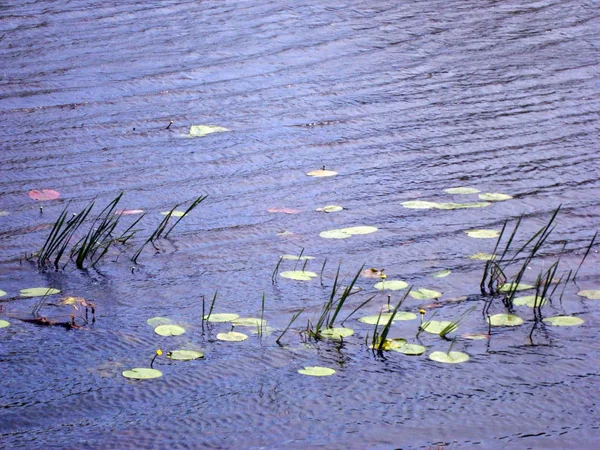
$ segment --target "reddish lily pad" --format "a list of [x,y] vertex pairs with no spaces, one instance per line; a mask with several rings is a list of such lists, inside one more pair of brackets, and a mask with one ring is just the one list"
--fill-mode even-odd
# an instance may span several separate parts
[[58,191],[50,189],[43,189],[41,190],[31,190],[28,194],[31,199],[39,201],[45,201],[52,200],[60,198],[61,194]]

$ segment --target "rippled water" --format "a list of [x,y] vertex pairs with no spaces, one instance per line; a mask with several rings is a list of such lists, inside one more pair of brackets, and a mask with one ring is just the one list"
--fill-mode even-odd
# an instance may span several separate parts
[[[598,438],[598,304],[576,296],[577,290],[599,288],[598,253],[592,250],[575,283],[568,284],[563,300],[544,307],[544,315],[573,314],[587,321],[577,328],[539,327],[528,341],[533,313],[520,308],[526,327],[494,330],[491,341],[456,340],[454,348],[471,354],[471,361],[450,368],[421,357],[392,354],[385,360],[373,356],[363,343],[373,328],[349,319],[357,334],[339,345],[324,341],[302,346],[298,330],[316,317],[328,297],[339,261],[346,284],[363,263],[415,285],[443,291],[437,318],[454,319],[473,305],[478,308],[460,325],[460,332],[487,332],[479,286],[483,263],[467,256],[493,250],[493,240],[469,239],[463,231],[474,228],[500,228],[505,220],[524,216],[522,240],[545,223],[559,203],[563,207],[547,247],[552,256],[533,263],[527,282],[561,255],[561,271],[575,270],[599,223],[600,15],[597,1],[329,2],[89,2],[76,0],[68,2],[4,2],[0,7],[0,95],[1,139],[0,216],[0,289],[5,290],[0,317],[12,323],[0,332],[0,448],[436,448],[592,448]],[[102,206],[124,191],[123,207],[147,210],[139,238],[118,258],[114,251],[94,270],[39,271],[22,256],[39,249],[64,206],[78,212],[94,198]],[[49,285],[96,302],[96,324],[72,331],[24,323],[37,299],[18,299],[19,289]],[[201,333],[202,296],[211,299],[218,289],[216,310],[259,316],[264,293],[269,324],[280,332],[235,344],[215,341],[215,334],[230,327],[218,324]],[[443,190],[458,185],[515,196],[481,209],[415,210],[401,207],[406,200],[473,201],[477,196],[449,196]],[[168,238],[145,250],[134,269],[128,257],[175,203],[188,202],[204,193],[209,198],[183,220]],[[206,359],[179,364],[160,358],[155,365],[165,373],[158,381],[132,382],[120,376],[124,369],[148,365],[156,349],[170,350],[182,347],[204,349]],[[271,276],[280,256],[303,251],[314,258],[306,267],[318,273],[327,258],[322,279],[302,283]],[[164,315],[187,327],[186,335],[159,338],[145,320]],[[341,240],[321,239],[319,231],[357,225],[376,225],[377,233]],[[344,316],[374,293],[373,280],[361,278]],[[302,377],[296,370],[307,365],[333,366],[338,372],[330,378]],[[186,136],[191,125],[219,125],[232,131],[193,139]],[[63,197],[41,204],[26,196],[30,189],[58,189]],[[393,334],[414,341],[415,321],[393,326]],[[428,350],[447,350],[449,343],[431,335],[419,337]],[[275,338],[301,307],[305,311],[277,347]],[[304,173],[325,166],[340,173],[332,178],[311,178]],[[344,205],[344,212],[325,214],[314,210],[328,204]],[[364,311],[373,314],[388,295],[380,294]],[[268,213],[269,208],[298,208],[299,214]],[[446,267],[453,271],[448,278],[432,279],[431,274]],[[414,311],[427,303],[408,299],[404,308]],[[498,300],[491,311],[504,311]],[[463,302],[444,302],[465,295]]]

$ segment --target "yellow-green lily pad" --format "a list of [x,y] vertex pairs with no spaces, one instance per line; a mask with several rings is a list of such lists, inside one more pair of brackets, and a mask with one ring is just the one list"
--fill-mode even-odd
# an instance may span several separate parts
[[404,281],[400,280],[385,280],[377,283],[373,286],[375,289],[380,290],[399,290],[404,289],[409,286],[407,285],[409,284]]
[[340,229],[334,229],[332,230],[328,230],[320,232],[319,235],[320,237],[328,239],[345,239],[351,237],[351,235],[345,232]]
[[36,288],[32,288],[24,289],[20,290],[20,296],[25,297],[35,297],[51,295],[57,294],[62,292],[58,289],[46,287],[38,287]]
[[411,290],[410,294],[409,295],[415,299],[422,300],[430,299],[434,299],[438,298],[442,296],[442,293],[437,291],[424,288],[420,288],[415,290]]
[[503,201],[508,200],[514,198],[511,196],[506,194],[498,193],[487,193],[483,194],[479,194],[479,196],[478,196],[481,200],[490,201]]
[[486,260],[491,260],[495,259],[498,255],[479,252],[469,256],[470,259],[488,261]]
[[461,337],[466,339],[473,340],[485,340],[490,338],[490,335],[486,334],[478,333],[466,333],[461,335]]
[[[396,350],[402,347],[407,344],[407,340],[403,338],[394,338],[392,339],[388,338],[383,342],[382,350],[388,351],[392,350]],[[379,340],[375,345],[369,344],[369,348],[373,348],[378,349],[381,341]]]
[[239,318],[239,315],[234,313],[212,313],[214,314],[206,315],[204,316],[204,320],[211,322],[223,323],[224,322],[231,322]]
[[354,330],[350,328],[342,327],[336,327],[330,328],[322,329],[320,335],[326,338],[335,339],[339,340],[353,335],[354,334]]
[[236,326],[253,327],[259,327],[262,325],[264,326],[266,322],[264,319],[249,317],[241,317],[232,321],[232,325]]
[[430,209],[437,208],[439,204],[434,202],[426,201],[415,200],[413,201],[407,201],[402,203],[402,206],[409,209]]
[[441,278],[446,277],[451,274],[451,270],[447,269],[445,269],[432,274],[433,279],[434,278]]
[[238,332],[232,331],[225,333],[218,333],[216,336],[217,339],[222,341],[237,342],[243,341],[247,339],[248,337],[246,334]]
[[527,284],[523,283],[519,283],[517,284],[513,282],[509,283],[505,283],[499,288],[499,292],[508,293],[515,291],[519,291],[526,290],[534,288],[534,286],[532,285]]
[[464,232],[469,236],[469,237],[481,239],[492,238],[497,238],[500,234],[501,233],[497,230],[487,229],[478,229],[474,230],[469,230]]
[[577,295],[590,299],[595,300],[600,300],[600,290],[582,290],[577,293]]
[[163,317],[154,317],[147,320],[147,324],[153,327],[156,327],[160,325],[169,325],[173,323],[174,322],[170,319]]
[[519,297],[513,299],[513,304],[517,306],[521,306],[536,307],[542,306],[546,303],[546,299],[538,296],[532,295],[525,296]]
[[523,324],[523,319],[515,315],[509,314],[497,314],[489,317],[489,323],[493,326],[517,326]]
[[351,235],[363,235],[372,233],[376,232],[379,228],[372,226],[357,226],[353,227],[350,227],[341,229],[342,232]]
[[450,188],[443,190],[447,193],[450,194],[475,194],[481,192],[478,189],[469,187],[456,187],[454,188]]
[[173,211],[164,211],[159,214],[161,214],[166,216],[167,215],[171,214],[171,217],[182,217],[185,215],[185,211],[175,210]]
[[185,333],[185,329],[181,326],[169,324],[164,324],[158,326],[154,329],[155,333],[163,336],[176,336],[181,335]]
[[334,369],[318,366],[307,366],[302,369],[298,369],[298,373],[309,376],[318,376],[316,377],[330,376],[336,373]]
[[583,324],[584,320],[580,318],[572,316],[556,316],[552,317],[549,317],[542,320],[555,326],[575,326]]
[[334,171],[322,169],[317,169],[319,170],[314,170],[307,173],[308,176],[317,177],[329,177],[337,175],[338,173]]
[[167,353],[167,358],[174,360],[190,360],[202,358],[204,357],[204,353],[198,351],[192,350],[174,350]]
[[9,326],[10,324],[11,323],[5,320],[0,320],[0,328],[4,328]]
[[449,321],[441,321],[431,320],[423,323],[421,327],[423,330],[429,333],[438,335],[443,332],[446,328],[453,323]]
[[392,348],[393,351],[399,352],[405,354],[405,355],[416,356],[423,354],[426,350],[426,347],[416,344],[411,344],[407,343],[402,346],[398,348]]
[[360,322],[371,325],[374,325],[378,323],[381,324],[385,324],[388,322],[392,315],[391,313],[383,313],[381,314],[371,315],[362,317],[358,319]]
[[300,261],[311,260],[315,259],[315,258],[311,256],[307,256],[303,255],[302,256],[296,255],[283,255],[282,254],[281,259],[286,260]]
[[133,369],[122,372],[122,375],[127,378],[134,379],[150,379],[157,378],[162,376],[162,372],[156,369],[150,368],[133,368]]
[[465,209],[474,208],[479,208],[488,206],[492,203],[488,202],[473,202],[469,203],[440,203],[434,208],[445,210]]
[[189,136],[197,137],[201,137],[213,133],[231,131],[224,127],[219,126],[203,125],[194,125],[190,127]]
[[5,291],[1,290],[0,291],[0,297],[7,295],[7,293]]
[[316,211],[328,213],[337,212],[342,211],[344,208],[342,206],[336,205],[326,205],[326,206],[319,208],[316,209]]
[[280,273],[280,276],[290,279],[298,281],[309,281],[313,278],[317,276],[317,274],[313,272],[307,271],[301,271],[295,270],[297,271],[285,271]]
[[468,354],[461,352],[456,351],[452,351],[448,353],[439,351],[435,351],[430,354],[429,357],[431,360],[442,363],[456,364],[468,361],[470,358]]

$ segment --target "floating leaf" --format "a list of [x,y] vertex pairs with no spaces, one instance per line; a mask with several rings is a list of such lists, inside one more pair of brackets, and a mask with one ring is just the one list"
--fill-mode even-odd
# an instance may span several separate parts
[[50,189],[43,189],[41,190],[31,190],[28,194],[31,199],[39,201],[45,201],[52,200],[60,198],[60,194],[58,191]]
[[4,328],[9,326],[10,324],[11,323],[5,320],[0,320],[0,328]]
[[204,353],[198,351],[190,350],[175,350],[167,353],[167,358],[174,360],[191,360],[205,357],[204,356]]
[[430,354],[429,357],[431,360],[442,363],[456,364],[468,361],[470,357],[465,353],[456,351],[452,351],[448,353],[443,352],[439,351],[435,351]]
[[485,261],[494,259],[498,256],[494,254],[489,254],[481,252],[479,252],[469,256],[470,259],[481,260]]
[[342,327],[338,327],[334,328],[330,328],[322,329],[320,335],[326,338],[337,339],[337,340],[351,336],[354,334],[354,330],[350,328]]
[[181,326],[169,324],[158,325],[154,330],[156,333],[162,336],[176,336],[181,335],[185,333],[185,329]]
[[340,229],[332,229],[334,230],[329,230],[321,232],[319,235],[320,237],[328,239],[343,239],[351,237],[351,235],[345,232]]
[[275,207],[276,208],[271,208],[267,209],[267,212],[272,213],[296,214],[300,214],[301,210],[289,208]]
[[218,333],[216,337],[219,340],[223,341],[236,342],[240,342],[245,340],[249,337],[246,334],[238,332],[232,331],[225,333]]
[[317,208],[316,211],[328,213],[343,211],[341,210],[345,209],[341,206],[337,205],[328,205],[321,208]]
[[509,314],[495,314],[497,315],[490,316],[488,322],[493,326],[517,326],[523,324],[523,319],[515,315]]
[[182,217],[185,215],[185,211],[175,210],[173,211],[164,211],[159,214],[161,214],[166,216],[167,215],[171,214],[171,217]]
[[402,206],[406,208],[413,209],[430,209],[437,208],[439,204],[434,202],[417,200],[415,201],[407,201],[402,203]]
[[447,276],[451,274],[451,270],[447,269],[443,270],[442,270],[433,274],[432,275],[433,278],[442,278]]
[[253,327],[257,327],[264,326],[266,322],[264,319],[248,317],[243,317],[245,318],[238,318],[232,321],[232,325],[236,326]]
[[[400,338],[395,338],[391,339],[386,339],[380,349],[387,351],[400,349],[402,347],[407,344],[406,339]],[[381,341],[380,338],[375,345],[369,344],[369,348],[379,349]]]
[[595,300],[600,300],[600,290],[582,290],[577,293],[577,295],[590,299]]
[[354,227],[344,228],[340,230],[344,233],[351,235],[363,235],[372,233],[376,232],[379,228],[372,226],[358,226]]
[[76,297],[70,296],[68,297],[64,297],[59,300],[59,305],[64,306],[74,306],[76,310],[78,306],[84,306],[82,307],[92,306],[85,299],[81,297]]
[[164,317],[154,317],[147,320],[147,324],[153,327],[156,327],[160,325],[167,325],[172,324],[172,320]]
[[229,313],[212,313],[214,314],[206,315],[204,316],[204,320],[211,322],[223,323],[224,322],[230,322],[239,318],[239,314]]
[[435,208],[445,210],[465,209],[472,208],[479,208],[488,206],[492,203],[486,202],[472,202],[470,203],[440,203],[435,206]]
[[330,376],[336,373],[336,371],[330,368],[317,366],[308,366],[298,370],[298,373],[309,376],[315,376],[319,377],[326,376]]
[[0,211],[0,217],[8,216],[10,213],[7,211]]
[[526,290],[534,288],[534,286],[527,284],[521,283],[517,284],[513,282],[509,283],[505,283],[499,288],[499,292],[507,293],[509,292]]
[[439,334],[453,323],[449,321],[441,321],[431,320],[423,323],[421,327],[426,332],[433,334]]
[[417,315],[411,312],[401,311],[397,311],[395,316],[394,317],[394,322],[397,321],[404,321],[415,320],[417,317]]
[[370,325],[374,325],[378,323],[380,324],[384,324],[388,322],[392,315],[391,313],[382,313],[381,315],[377,314],[375,315],[371,315],[359,318],[358,320],[363,323],[369,324]]
[[189,136],[200,137],[213,133],[231,131],[228,129],[223,127],[217,126],[198,125],[190,126]]
[[480,192],[479,190],[475,188],[465,187],[457,187],[453,188],[449,188],[444,190],[446,193],[451,194],[475,194]]
[[127,378],[134,379],[150,379],[157,378],[162,376],[162,372],[156,369],[148,368],[133,368],[133,369],[122,372],[122,375]]
[[375,268],[369,268],[363,270],[360,275],[363,277],[376,279],[380,279],[383,272]]
[[461,337],[471,340],[482,340],[489,339],[491,335],[486,334],[472,333],[466,333],[461,335]]
[[409,284],[401,280],[388,280],[386,279],[385,281],[381,281],[377,283],[373,286],[375,289],[382,290],[399,290],[407,288]]
[[437,291],[424,288],[418,288],[420,289],[413,290],[410,292],[410,296],[414,298],[419,300],[434,299],[438,298],[442,296],[442,293]]
[[475,238],[485,239],[488,238],[497,238],[500,234],[501,233],[497,230],[485,229],[480,229],[476,230],[469,230],[464,232],[470,237]]
[[337,172],[329,170],[321,169],[317,170],[314,170],[307,173],[307,175],[314,177],[329,177],[337,175]]
[[513,299],[513,304],[517,306],[539,307],[546,303],[546,299],[538,296],[532,295],[518,297]]
[[584,320],[580,318],[572,316],[555,316],[553,317],[549,317],[542,320],[545,322],[547,322],[555,326],[575,326],[583,324]]
[[144,213],[144,210],[138,209],[133,209],[129,210],[125,209],[127,210],[119,210],[115,211],[114,215],[134,215]]
[[280,276],[290,279],[298,281],[309,281],[318,275],[314,272],[306,271],[294,270],[296,271],[285,271],[280,273]]
[[481,194],[478,196],[481,200],[490,201],[503,201],[508,200],[514,198],[511,196],[506,194],[498,193],[484,193],[486,194]]
[[35,297],[58,294],[58,293],[62,292],[58,289],[46,287],[38,287],[36,288],[32,288],[24,289],[20,290],[20,296],[25,297]]
[[398,348],[392,348],[393,351],[399,352],[405,354],[405,355],[416,356],[423,354],[426,350],[426,347],[416,344],[409,344],[407,343],[402,346]]
[[6,291],[0,290],[0,297],[4,296],[8,293],[4,292]]
[[315,259],[315,258],[311,256],[307,256],[287,255],[283,255],[280,257],[284,260],[291,260],[298,261],[311,260]]

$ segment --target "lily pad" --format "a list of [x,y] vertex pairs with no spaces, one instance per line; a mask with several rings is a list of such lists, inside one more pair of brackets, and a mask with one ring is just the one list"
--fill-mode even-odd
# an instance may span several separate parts
[[345,232],[340,229],[335,229],[331,230],[327,230],[322,232],[320,232],[319,236],[323,238],[330,239],[345,239],[351,237],[351,235]]
[[114,215],[135,215],[144,213],[144,210],[138,209],[127,209],[123,210],[119,210],[115,211]]
[[473,340],[485,340],[490,338],[490,335],[486,334],[476,333],[466,333],[461,335],[461,337],[466,339]]
[[174,322],[170,319],[163,317],[152,317],[154,318],[147,319],[147,324],[155,328],[160,325],[169,325],[173,323]]
[[60,198],[60,194],[58,191],[50,189],[43,189],[41,190],[31,190],[28,194],[31,199],[39,201],[45,201],[52,200]]
[[509,314],[497,314],[489,317],[489,323],[493,326],[517,326],[523,324],[523,319],[515,315]]
[[313,272],[307,271],[301,271],[297,270],[295,271],[285,271],[280,273],[280,276],[290,279],[298,281],[309,281],[313,278],[317,276],[317,274]]
[[286,260],[303,261],[307,260],[311,260],[315,259],[315,258],[311,256],[307,256],[303,255],[302,256],[294,255],[283,255],[282,254],[281,259]]
[[220,126],[200,125],[195,125],[190,127],[189,136],[197,137],[201,137],[213,133],[231,131],[228,129]]
[[523,306],[534,307],[543,306],[546,302],[546,298],[537,297],[534,295],[530,295],[526,296],[518,297],[513,299],[513,304],[517,306]]
[[[386,339],[383,344],[382,349],[383,350],[388,351],[392,350],[396,350],[406,345],[407,344],[407,340],[403,338],[395,338],[391,339]],[[369,346],[369,348],[375,348],[378,349],[381,341],[379,340],[375,345],[374,347],[371,343]]]
[[498,193],[484,193],[486,194],[481,194],[478,196],[481,200],[490,201],[503,201],[508,200],[514,198],[511,196],[506,194]]
[[38,287],[36,288],[32,288],[24,289],[20,290],[20,296],[25,297],[37,297],[57,294],[62,292],[58,289],[46,287]]
[[409,284],[404,281],[400,280],[385,280],[377,283],[373,286],[375,289],[382,290],[399,290],[404,289],[409,286],[407,285]]
[[469,256],[470,259],[487,261],[495,259],[498,255],[479,252]]
[[363,235],[372,233],[376,232],[379,228],[372,226],[358,226],[354,227],[344,228],[340,230],[344,233],[351,235]]
[[436,272],[437,273],[432,274],[433,279],[434,278],[442,278],[447,276],[451,274],[451,270],[447,269]]
[[394,322],[397,321],[406,321],[415,320],[417,317],[417,315],[411,312],[403,311],[397,311],[395,316],[394,317]]
[[162,336],[176,336],[181,335],[185,333],[185,329],[181,326],[169,324],[166,324],[157,326],[154,330],[156,333]]
[[526,290],[534,288],[534,286],[532,285],[527,284],[523,283],[519,283],[517,284],[513,282],[509,283],[505,283],[499,288],[499,292],[507,293],[515,291],[519,291]]
[[389,320],[390,319],[392,314],[390,313],[384,313],[380,314],[372,315],[362,317],[358,319],[360,322],[371,325],[374,325],[378,323],[381,324],[386,324]]
[[443,352],[439,351],[435,351],[430,354],[429,357],[431,360],[442,363],[456,364],[468,361],[470,357],[465,353],[456,351],[452,351],[448,353]]
[[590,299],[595,300],[600,300],[600,290],[582,290],[577,293],[577,295]]
[[474,208],[479,208],[488,206],[492,203],[488,202],[472,202],[470,203],[440,203],[435,206],[435,208],[445,210],[465,209]]
[[253,327],[260,327],[261,325],[265,326],[266,320],[258,318],[248,317],[244,317],[242,318],[238,318],[232,321],[232,325],[236,326]]
[[218,333],[216,336],[217,339],[223,341],[236,342],[240,342],[245,340],[249,337],[246,334],[238,332],[232,331],[225,333]]
[[469,187],[456,187],[454,188],[449,188],[444,190],[446,193],[451,194],[475,194],[481,192],[478,189]]
[[297,209],[289,208],[277,207],[273,207],[275,208],[271,208],[267,209],[267,212],[272,213],[297,214],[299,214],[303,211]]
[[212,313],[214,314],[206,315],[204,316],[204,320],[211,322],[223,323],[224,322],[231,322],[239,318],[239,315],[234,313]]
[[321,330],[321,336],[326,338],[337,339],[337,340],[351,336],[354,334],[354,330],[350,328],[342,327],[335,328],[327,328]]
[[319,170],[314,170],[307,173],[308,176],[317,177],[329,177],[337,175],[338,173],[334,171],[322,169],[317,169]]
[[402,206],[409,209],[430,209],[437,208],[439,204],[434,202],[426,201],[414,200],[416,201],[407,201],[402,203]]
[[8,293],[4,292],[6,291],[0,290],[0,297],[4,296]]
[[341,206],[337,205],[326,205],[326,206],[319,208],[316,209],[316,211],[328,213],[337,212],[344,210],[345,209]]
[[475,230],[471,230],[465,231],[465,232],[469,237],[483,239],[492,238],[497,238],[500,234],[501,233],[497,230],[487,229],[479,229]]
[[0,211],[0,217],[8,216],[10,213],[7,211]]
[[167,353],[167,358],[174,360],[190,360],[202,358],[204,357],[204,353],[198,351],[190,350],[175,350]]
[[556,316],[552,317],[549,317],[542,320],[555,326],[575,326],[583,324],[584,320],[580,318],[572,316]]
[[420,288],[415,290],[411,290],[410,294],[409,295],[415,299],[419,300],[434,299],[438,298],[442,296],[442,293],[437,291],[424,288]]
[[426,347],[416,344],[411,344],[407,343],[402,346],[398,348],[392,348],[393,351],[399,352],[405,354],[405,355],[416,356],[423,354],[426,350]]
[[134,379],[150,379],[157,378],[162,376],[162,372],[156,369],[148,368],[133,368],[133,369],[122,372],[122,375],[127,378]]
[[164,211],[159,214],[161,214],[166,216],[167,215],[170,213],[171,213],[171,217],[182,217],[185,215],[185,211],[175,210],[173,211]]
[[439,335],[443,331],[453,323],[449,321],[442,321],[430,320],[432,321],[427,321],[423,323],[422,328],[426,332]]
[[5,320],[0,320],[0,328],[4,328],[9,326],[10,324],[11,323]]
[[317,366],[307,366],[302,369],[298,369],[298,373],[309,376],[318,376],[316,377],[330,376],[336,373],[336,371],[330,368]]

